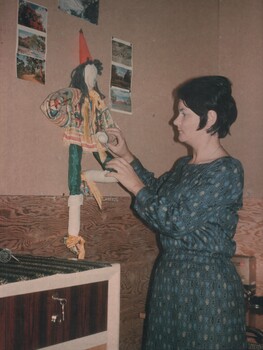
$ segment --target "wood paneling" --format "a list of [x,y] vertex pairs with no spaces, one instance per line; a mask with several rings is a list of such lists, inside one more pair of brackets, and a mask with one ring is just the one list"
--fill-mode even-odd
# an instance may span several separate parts
[[239,213],[239,223],[237,229],[237,233],[235,237],[237,244],[237,254],[252,256],[256,256],[256,295],[263,295],[263,199],[248,198],[244,198],[244,204],[243,209]]
[[105,345],[99,345],[101,346],[97,346],[90,349],[86,349],[89,350],[107,350],[107,346]]
[[[130,208],[130,199],[126,197],[113,197],[105,198],[101,212],[92,198],[86,196],[81,212],[81,233],[86,241],[86,260],[101,261],[121,263],[121,297],[120,350],[140,350],[143,322],[139,317],[139,312],[144,312],[144,308],[148,286],[149,278],[153,264],[158,252],[154,234],[134,216]],[[63,243],[63,237],[67,232],[68,211],[67,202],[67,197],[41,196],[0,196],[0,247],[6,247],[15,252],[46,256],[56,256],[70,259],[73,255],[66,249]],[[259,199],[245,198],[244,207],[240,212],[240,219],[236,237],[238,254],[249,255],[255,255],[257,259],[257,294],[263,295],[263,264],[262,215],[263,201]]]
[[[106,281],[101,282],[63,288],[35,293],[31,293],[8,297],[4,299],[5,304],[1,308],[1,313],[2,323],[5,324],[8,330],[3,336],[4,341],[2,340],[4,346],[0,349],[11,350],[17,349],[24,350],[33,350],[94,334],[102,332],[107,330],[107,314],[108,282]],[[64,321],[62,318],[62,310],[59,301],[53,299],[52,295],[66,299]],[[59,318],[57,322],[51,321],[53,315]]]
[[[139,313],[144,311],[145,302],[148,286],[149,277],[153,263],[158,252],[154,234],[135,217],[130,208],[130,199],[126,197],[115,198],[105,198],[101,212],[92,198],[84,198],[84,204],[81,210],[81,233],[86,241],[86,260],[101,261],[121,263],[121,302],[120,325],[120,350],[135,350],[140,349],[141,338],[142,334],[143,320],[139,318]],[[67,197],[39,196],[0,196],[0,247],[12,249],[13,253],[22,253],[45,256],[55,256],[65,258],[72,258],[73,256],[63,244],[63,236],[67,234],[68,212]]]

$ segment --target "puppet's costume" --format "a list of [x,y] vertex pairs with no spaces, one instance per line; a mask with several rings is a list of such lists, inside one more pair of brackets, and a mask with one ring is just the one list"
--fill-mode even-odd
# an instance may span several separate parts
[[86,96],[81,108],[80,101],[82,95],[81,90],[74,88],[64,88],[53,93],[48,96],[41,106],[41,108],[45,115],[55,124],[65,129],[63,139],[66,144],[80,146],[84,153],[98,153],[100,161],[103,165],[107,157],[106,149],[99,141],[96,135],[98,132],[105,131],[107,128],[116,126],[112,118],[108,109],[103,101],[95,90],[91,90],[89,93],[89,97]]
[[102,197],[94,181],[99,182],[110,182],[103,171],[87,171],[82,174],[81,169],[81,165],[82,153],[92,153],[103,168],[107,160],[111,158],[98,136],[109,128],[118,126],[114,122],[99,92],[96,81],[97,74],[101,74],[102,66],[98,60],[93,61],[90,54],[82,32],[80,30],[80,65],[72,72],[72,81],[70,87],[61,89],[49,95],[41,105],[41,109],[48,119],[56,125],[65,129],[63,140],[69,147],[68,185],[70,195],[68,200],[69,212],[68,235],[65,239],[65,243],[70,250],[78,255],[78,259],[84,259],[85,253],[84,246],[85,240],[79,235],[80,227],[80,208],[83,203],[83,192],[81,188],[83,180],[87,186],[89,192],[92,193],[101,209],[102,203]]

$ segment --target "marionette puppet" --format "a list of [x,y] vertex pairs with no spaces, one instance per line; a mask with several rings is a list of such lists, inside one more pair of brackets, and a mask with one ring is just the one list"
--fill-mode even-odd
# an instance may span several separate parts
[[[96,185],[96,182],[117,182],[113,177],[104,177],[107,172],[105,169],[106,162],[112,157],[107,151],[108,137],[106,133],[107,128],[117,127],[113,120],[109,111],[103,100],[105,97],[99,90],[97,82],[97,75],[101,75],[103,67],[101,62],[97,59],[92,59],[82,31],[80,29],[79,36],[79,48],[80,64],[71,72],[71,81],[69,87],[61,89],[49,95],[41,105],[41,109],[48,119],[56,125],[65,129],[63,139],[69,148],[68,181],[69,192],[68,205],[69,209],[68,228],[68,234],[64,239],[65,245],[80,259],[84,259],[85,255],[85,251],[84,247],[85,241],[80,234],[80,208],[83,203],[83,193],[89,194],[93,195],[100,209],[102,208],[102,196]],[[103,170],[93,170],[81,171],[81,162],[83,153],[92,153],[101,166]]]

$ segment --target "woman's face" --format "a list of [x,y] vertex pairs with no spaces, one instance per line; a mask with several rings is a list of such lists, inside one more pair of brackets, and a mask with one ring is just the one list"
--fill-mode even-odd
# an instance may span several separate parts
[[204,129],[200,130],[197,130],[199,126],[200,121],[200,117],[190,109],[186,107],[182,100],[180,100],[178,105],[178,109],[179,113],[173,123],[177,127],[179,134],[179,141],[187,144],[191,146],[196,142],[197,138],[199,138],[200,134],[200,133],[204,131]]

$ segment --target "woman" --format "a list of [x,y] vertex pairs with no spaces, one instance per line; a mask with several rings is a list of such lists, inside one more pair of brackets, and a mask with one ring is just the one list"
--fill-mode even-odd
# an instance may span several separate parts
[[118,142],[108,145],[115,158],[107,163],[112,170],[107,176],[114,177],[134,195],[133,207],[141,219],[157,233],[161,246],[160,256],[157,261],[149,294],[143,349],[152,350],[239,350],[247,348],[245,332],[245,310],[242,283],[231,261],[236,246],[233,239],[238,221],[238,211],[242,205],[243,179],[243,169],[241,163],[229,155],[220,143],[220,139],[226,136],[232,123],[236,120],[237,114],[236,104],[232,96],[230,81],[226,77],[216,76],[207,76],[189,80],[179,88],[177,92],[179,113],[174,122],[179,134],[179,140],[192,148],[192,156],[181,157],[172,169],[157,179],[154,175],[146,170],[130,151],[119,129],[115,128],[108,129],[107,133]]

